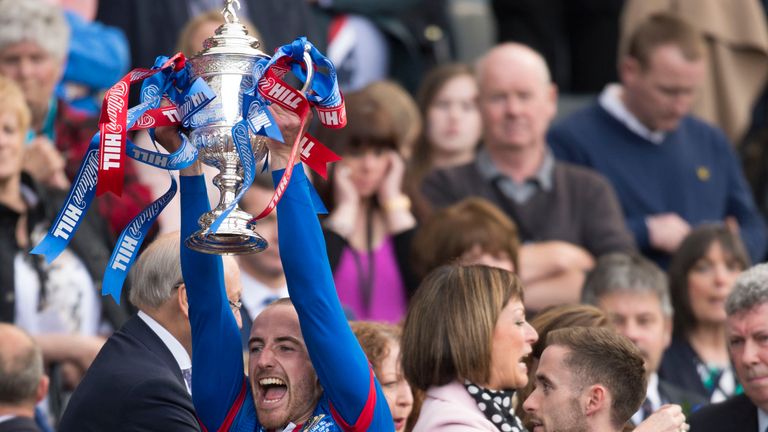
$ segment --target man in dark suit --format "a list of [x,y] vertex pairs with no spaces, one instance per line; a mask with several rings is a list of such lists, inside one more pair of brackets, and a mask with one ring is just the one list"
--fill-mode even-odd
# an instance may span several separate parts
[[618,331],[630,339],[640,350],[644,359],[648,383],[645,401],[631,419],[636,426],[665,404],[676,404],[688,410],[697,408],[707,402],[700,396],[658,378],[657,370],[664,351],[671,342],[672,326],[672,309],[666,276],[654,263],[637,254],[611,253],[599,258],[595,268],[587,278],[582,294],[582,302],[599,306],[607,315]]
[[[180,266],[178,232],[159,237],[139,258],[133,270],[134,285],[130,295],[131,302],[139,309],[139,313],[133,317],[107,341],[74,393],[60,422],[59,432],[108,431],[200,431],[191,398],[191,331],[188,319],[188,304]],[[240,299],[239,269],[233,259],[225,260],[227,293],[238,323]]]
[[708,406],[693,414],[689,420],[692,432],[713,432],[728,431],[751,432],[768,432],[768,264],[760,264],[744,272],[737,280],[732,291],[725,302],[727,317],[726,332],[731,360],[738,378],[744,389],[744,394],[714,405]]
[[34,419],[36,403],[43,399],[47,393],[49,380],[43,372],[43,359],[41,349],[29,335],[22,330],[10,324],[0,323],[0,432],[36,432],[40,431]]

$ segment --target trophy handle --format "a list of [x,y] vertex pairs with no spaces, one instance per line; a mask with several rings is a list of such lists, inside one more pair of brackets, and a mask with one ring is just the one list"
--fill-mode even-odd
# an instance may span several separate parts
[[310,55],[311,46],[309,44],[305,44],[304,47],[303,59],[305,63],[307,70],[307,74],[306,79],[302,88],[300,93],[305,94],[311,87],[314,76],[314,68],[312,59]]

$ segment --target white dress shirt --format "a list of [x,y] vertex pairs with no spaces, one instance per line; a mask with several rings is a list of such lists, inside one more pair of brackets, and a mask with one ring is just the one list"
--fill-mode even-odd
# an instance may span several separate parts
[[[646,398],[651,402],[652,412],[656,412],[661,407],[662,403],[660,393],[658,387],[659,379],[657,373],[654,372],[649,376]],[[631,418],[633,425],[639,425],[643,420],[643,411],[642,406]]]
[[259,281],[244,271],[240,271],[242,287],[241,300],[251,319],[255,319],[266,307],[265,300],[271,299],[275,297],[280,298],[289,297],[287,286],[284,286],[276,290],[269,287]]
[[622,86],[614,83],[606,86],[599,97],[599,104],[610,114],[630,129],[631,131],[655,144],[661,144],[665,137],[665,133],[658,131],[652,131],[645,126],[637,117],[628,110],[621,97],[623,90]]
[[762,409],[758,408],[758,432],[768,432],[768,412]]
[[[180,370],[192,368],[190,356],[186,350],[178,340],[159,323],[150,316],[139,310],[138,315],[154,332],[162,341],[172,354],[177,363]],[[191,395],[191,389],[189,384],[186,384],[187,390]]]

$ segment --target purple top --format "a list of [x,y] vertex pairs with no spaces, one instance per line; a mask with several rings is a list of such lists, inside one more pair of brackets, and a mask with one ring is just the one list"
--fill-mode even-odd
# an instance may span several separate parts
[[348,246],[343,249],[338,266],[334,275],[334,279],[339,297],[343,306],[353,313],[356,320],[364,320],[382,321],[395,324],[401,320],[406,310],[406,301],[405,288],[397,265],[392,238],[388,236],[381,245],[373,251],[373,258],[374,276],[370,288],[370,307],[366,309],[361,282],[367,280],[369,275],[369,260],[366,253],[357,251]]

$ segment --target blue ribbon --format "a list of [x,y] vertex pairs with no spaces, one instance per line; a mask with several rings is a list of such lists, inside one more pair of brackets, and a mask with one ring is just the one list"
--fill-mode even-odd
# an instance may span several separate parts
[[67,197],[57,216],[43,240],[34,247],[30,253],[44,255],[48,263],[52,262],[67,246],[86,214],[95,195],[98,176],[99,152],[99,134],[97,133],[92,139]]
[[118,239],[109,261],[104,275],[102,287],[102,295],[110,295],[119,305],[123,285],[129,271],[150,228],[159,215],[175,195],[177,190],[177,180],[171,175],[171,184],[168,190],[159,198],[152,203],[134,218],[122,232]]
[[129,157],[140,162],[163,169],[172,170],[179,170],[188,167],[194,162],[197,157],[198,151],[196,147],[190,143],[186,135],[180,134],[182,145],[179,149],[170,154],[152,151],[139,147],[129,140],[127,142],[127,153]]
[[[314,45],[307,41],[306,37],[299,37],[290,44],[280,48],[278,53],[272,59],[276,61],[279,57],[286,56],[290,56],[294,61],[291,65],[291,70],[294,75],[301,80],[305,82],[307,73],[304,68],[303,57],[305,44],[310,46],[309,53],[312,61],[316,66],[314,69],[314,77],[309,90],[305,95],[311,104],[323,107],[336,107],[342,103],[342,99],[335,68],[332,62],[318,50]],[[319,70],[317,66],[328,70],[327,74]]]

